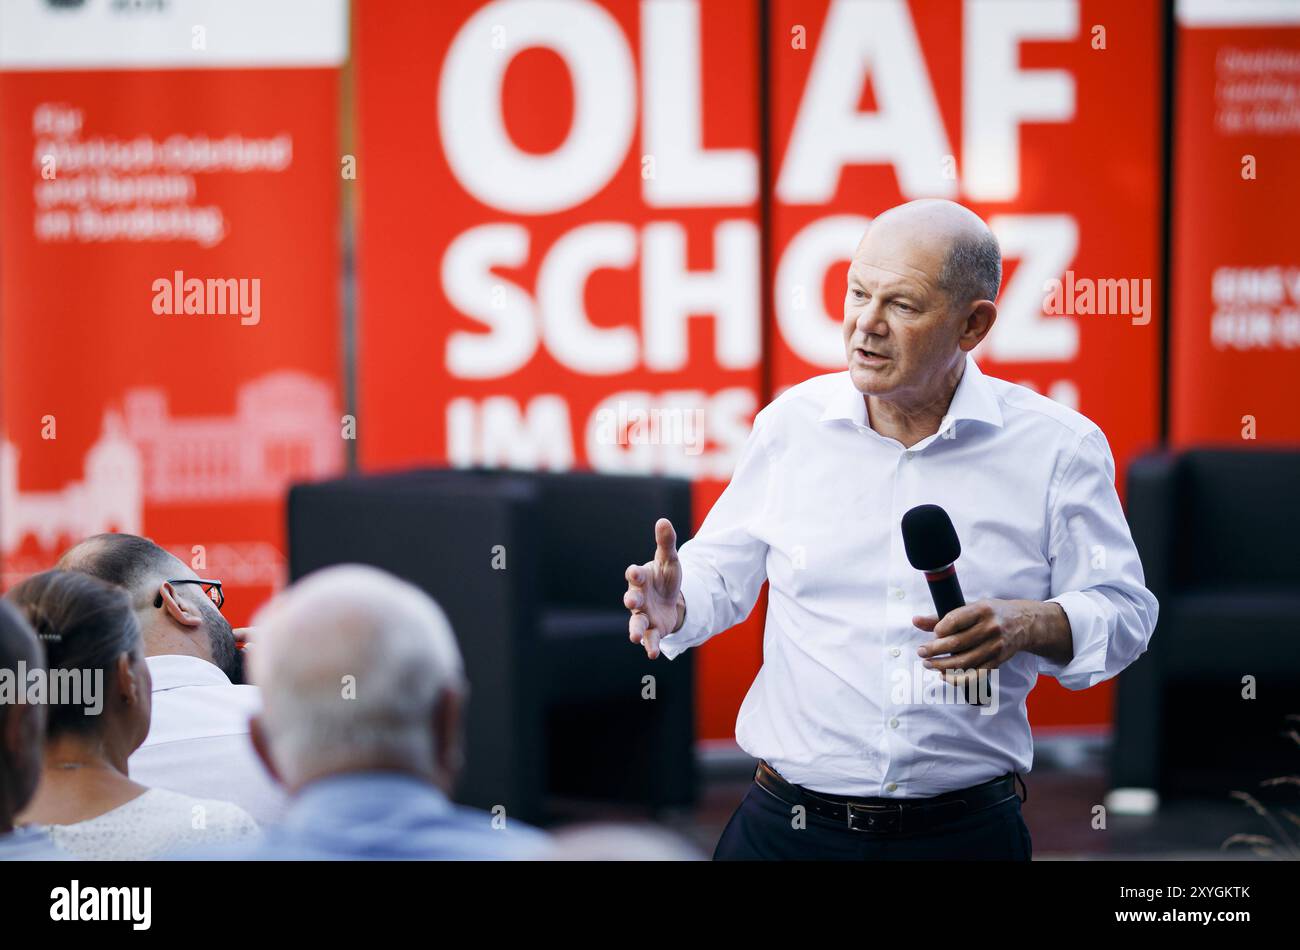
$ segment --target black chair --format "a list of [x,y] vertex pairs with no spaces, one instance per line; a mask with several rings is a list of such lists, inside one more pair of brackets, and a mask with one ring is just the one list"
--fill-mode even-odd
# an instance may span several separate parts
[[[1300,553],[1297,548],[1300,513],[1300,452],[1268,450],[1195,450],[1180,454],[1156,454],[1136,459],[1128,471],[1128,518],[1149,587],[1160,602],[1158,625],[1148,651],[1118,677],[1110,785],[1168,791],[1170,770],[1178,765],[1184,775],[1237,773],[1254,768],[1267,773],[1279,764],[1294,769],[1294,762],[1264,763],[1259,756],[1291,752],[1277,741],[1284,712],[1300,713],[1296,688],[1300,683]],[[1273,701],[1252,704],[1241,699],[1243,676],[1255,676],[1260,698]],[[1176,695],[1192,697],[1175,722],[1167,714]]]
[[289,496],[289,561],[293,579],[326,565],[351,562],[379,566],[422,587],[444,608],[457,634],[471,686],[466,722],[467,766],[457,790],[457,800],[480,807],[505,806],[508,813],[530,821],[544,821],[548,794],[638,802],[652,810],[690,805],[695,797],[693,658],[689,652],[672,661],[651,661],[627,637],[627,612],[622,606],[625,567],[653,556],[653,522],[669,516],[684,542],[691,526],[690,483],[680,479],[565,473],[433,469],[344,479],[292,487]]

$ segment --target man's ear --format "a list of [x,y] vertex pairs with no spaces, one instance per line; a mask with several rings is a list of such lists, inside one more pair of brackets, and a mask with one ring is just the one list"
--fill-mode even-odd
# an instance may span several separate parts
[[283,785],[283,780],[272,758],[269,743],[261,717],[256,715],[251,717],[249,725],[251,742],[258,758],[278,785]]
[[446,688],[433,704],[433,733],[436,745],[435,749],[436,765],[449,793],[464,765],[462,715],[464,697],[461,691],[455,688]]
[[997,308],[993,302],[987,300],[975,301],[966,316],[959,342],[959,347],[966,352],[972,351],[987,335],[991,330],[997,318]]
[[171,618],[181,625],[189,627],[199,627],[203,621],[201,614],[189,608],[177,597],[175,587],[169,582],[162,582],[155,600],[156,605],[165,609]]

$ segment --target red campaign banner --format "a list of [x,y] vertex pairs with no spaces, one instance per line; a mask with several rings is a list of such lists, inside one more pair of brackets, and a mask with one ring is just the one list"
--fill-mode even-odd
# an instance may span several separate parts
[[1300,419],[1294,385],[1300,378],[1300,255],[1292,223],[1300,217],[1300,76],[1300,5],[1222,0],[1179,4],[1173,236],[1173,329],[1171,349],[1171,443],[1176,446],[1213,445],[1242,448],[1300,444]]
[[[1120,483],[1129,460],[1158,441],[1161,292],[1159,277],[1162,11],[1159,2],[953,3],[937,0],[860,3],[817,0],[773,0],[769,33],[773,137],[773,380],[776,391],[814,375],[846,367],[842,333],[845,269],[870,216],[915,197],[942,197],[964,203],[987,221],[1002,243],[1004,274],[997,325],[975,354],[985,373],[1030,386],[1082,412],[1102,427],[1114,452]],[[1036,726],[1099,726],[1110,722],[1110,686],[1072,694],[1044,678],[1031,699]]]
[[[686,474],[696,479],[698,520],[724,485],[760,401],[760,367],[767,362],[776,389],[845,365],[840,332],[844,267],[869,215],[915,196],[948,196],[971,206],[997,229],[1008,262],[998,329],[979,357],[989,370],[1076,406],[1105,428],[1121,470],[1158,432],[1160,53],[1160,4],[835,3],[776,0],[764,25],[751,3],[361,3],[357,21],[361,210],[360,461],[369,470],[432,462]],[[731,737],[735,711],[760,663],[761,602],[749,622],[699,651],[702,738]],[[623,440],[631,414],[658,409],[704,412],[696,449]],[[1095,725],[1107,722],[1110,697],[1105,688],[1067,699],[1047,682],[1036,698],[1036,722]],[[772,272],[761,275],[757,159],[760,109],[771,103]],[[761,286],[771,295],[770,350],[760,353]],[[756,57],[761,29],[767,38],[771,86],[763,96]]]
[[7,4],[0,46],[0,390],[4,429],[0,449],[0,549],[5,587],[52,564],[64,549],[87,535],[115,529],[150,536],[199,572],[225,581],[228,618],[238,626],[285,576],[283,497],[290,481],[336,475],[344,461],[340,390],[338,69],[346,50],[346,6],[290,1],[282,11],[298,17],[295,31],[273,30],[278,19],[241,0],[219,7],[181,3],[146,8],[103,4],[56,10],[34,1]]
[[[360,184],[359,463],[367,470],[431,463],[676,474],[694,478],[696,518],[701,519],[725,484],[757,411],[761,336],[756,3],[490,3],[360,2],[356,22]],[[731,737],[736,710],[758,667],[760,609],[748,624],[699,651],[698,723],[701,737]],[[654,525],[645,525],[645,550],[627,552],[629,561],[651,557]]]

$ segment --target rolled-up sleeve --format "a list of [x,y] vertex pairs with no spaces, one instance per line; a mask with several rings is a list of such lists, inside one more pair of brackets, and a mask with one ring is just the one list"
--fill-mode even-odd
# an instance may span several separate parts
[[1114,486],[1115,464],[1102,431],[1093,429],[1083,436],[1062,474],[1050,501],[1049,551],[1052,601],[1060,604],[1069,621],[1074,648],[1072,661],[1063,665],[1038,657],[1039,672],[1054,677],[1069,690],[1084,689],[1116,675],[1146,651],[1159,614],[1157,600],[1145,586],[1143,569]]
[[686,609],[682,628],[660,640],[661,652],[670,659],[744,620],[753,609],[766,577],[767,544],[755,535],[755,525],[766,506],[770,480],[770,467],[764,428],[766,410],[759,413],[729,483],[704,520],[698,533],[678,550],[683,570],[682,588]]

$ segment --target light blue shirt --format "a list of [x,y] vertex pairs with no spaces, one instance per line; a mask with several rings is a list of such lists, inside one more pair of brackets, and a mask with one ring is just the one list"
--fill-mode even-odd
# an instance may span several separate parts
[[390,772],[360,772],[332,776],[309,784],[296,795],[279,825],[268,828],[260,843],[252,847],[208,851],[194,857],[237,860],[513,860],[537,857],[548,841],[542,832],[505,815],[505,827],[494,827],[493,814],[453,804],[438,788],[413,776]]
[[0,834],[0,861],[57,861],[72,860],[72,856],[57,847],[48,834],[39,829],[25,827],[16,829],[10,833]]

